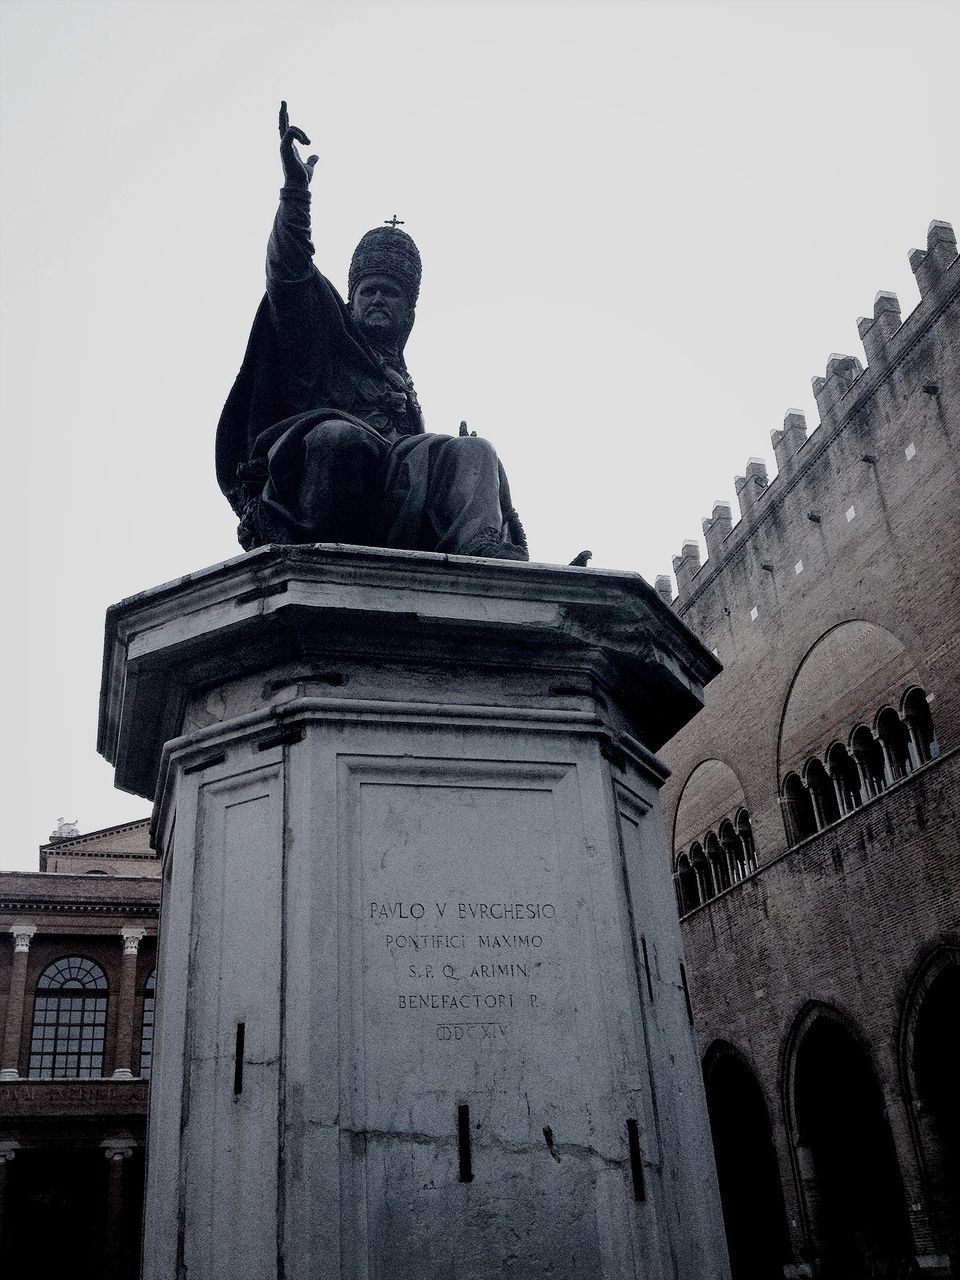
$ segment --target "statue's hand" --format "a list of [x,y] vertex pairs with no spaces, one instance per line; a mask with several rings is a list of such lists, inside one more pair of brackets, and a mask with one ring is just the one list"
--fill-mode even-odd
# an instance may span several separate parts
[[279,114],[280,148],[285,184],[291,186],[298,186],[306,190],[313,175],[314,168],[319,158],[316,154],[303,161],[298,153],[294,143],[298,142],[306,146],[310,146],[310,140],[302,130],[289,124],[287,105],[283,100]]

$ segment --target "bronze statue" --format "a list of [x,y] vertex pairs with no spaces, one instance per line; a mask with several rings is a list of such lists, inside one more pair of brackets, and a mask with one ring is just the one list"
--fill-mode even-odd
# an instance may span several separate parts
[[319,157],[302,160],[295,144],[310,145],[304,131],[290,125],[284,102],[279,113],[284,185],[267,252],[266,293],[255,319],[241,370],[227,400],[218,426],[216,455],[218,483],[240,518],[238,537],[245,550],[266,543],[332,542],[527,560],[524,532],[512,506],[506,476],[491,445],[461,425],[459,437],[427,433],[403,352],[414,321],[421,274],[420,254],[395,217],[363,235],[350,263],[347,303],[312,263],[309,185]]

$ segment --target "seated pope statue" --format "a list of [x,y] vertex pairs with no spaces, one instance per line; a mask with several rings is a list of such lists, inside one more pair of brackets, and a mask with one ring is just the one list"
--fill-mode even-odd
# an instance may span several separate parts
[[279,118],[284,185],[267,252],[266,294],[257,312],[242,366],[225,405],[217,431],[217,481],[240,518],[238,537],[245,550],[266,543],[332,542],[527,560],[523,529],[512,507],[506,476],[491,445],[462,427],[459,437],[426,433],[416,394],[404,360],[404,348],[413,324],[421,277],[421,259],[413,239],[392,222],[364,234],[349,266],[347,303],[313,264],[309,185],[318,157],[300,158],[295,143],[310,144],[302,130],[289,125],[284,103]]

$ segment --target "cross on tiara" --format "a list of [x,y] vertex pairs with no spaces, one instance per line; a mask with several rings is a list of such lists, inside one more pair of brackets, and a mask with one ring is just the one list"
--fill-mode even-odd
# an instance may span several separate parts
[[389,225],[395,229],[399,225],[404,225],[404,220],[399,220],[394,213],[393,218],[384,220],[385,224]]

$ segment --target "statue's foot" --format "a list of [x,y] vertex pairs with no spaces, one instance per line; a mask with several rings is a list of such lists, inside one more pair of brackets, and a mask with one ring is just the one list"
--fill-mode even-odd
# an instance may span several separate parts
[[527,562],[530,556],[525,548],[502,540],[500,531],[492,527],[481,529],[460,554],[481,558],[493,558]]

